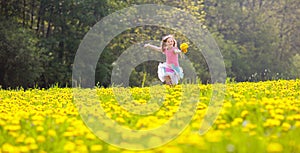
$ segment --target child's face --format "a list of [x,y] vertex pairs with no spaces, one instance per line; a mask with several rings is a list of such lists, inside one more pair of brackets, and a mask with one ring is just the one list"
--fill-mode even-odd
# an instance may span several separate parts
[[174,40],[172,38],[168,38],[166,42],[166,44],[169,48],[170,47],[174,45]]

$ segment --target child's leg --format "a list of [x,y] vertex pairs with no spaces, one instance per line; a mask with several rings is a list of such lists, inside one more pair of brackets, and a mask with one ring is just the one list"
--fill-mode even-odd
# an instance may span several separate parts
[[165,80],[166,84],[171,85],[172,84],[170,76],[165,76]]

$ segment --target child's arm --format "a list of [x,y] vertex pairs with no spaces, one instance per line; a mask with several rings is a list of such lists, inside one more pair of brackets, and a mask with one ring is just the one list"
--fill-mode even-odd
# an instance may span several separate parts
[[149,48],[153,50],[161,52],[161,47],[156,46],[149,44],[145,44],[144,46],[145,48]]
[[178,54],[182,52],[180,49],[176,48],[174,49],[174,53]]
[[177,48],[175,48],[174,53],[176,54],[180,54],[180,57],[183,58],[184,58],[184,56],[182,52],[183,51]]

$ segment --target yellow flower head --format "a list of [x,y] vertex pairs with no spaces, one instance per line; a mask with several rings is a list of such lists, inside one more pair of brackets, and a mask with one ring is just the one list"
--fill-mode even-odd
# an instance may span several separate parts
[[283,150],[283,148],[281,144],[273,142],[269,143],[271,144],[268,144],[267,148],[267,152],[269,153],[282,152]]
[[189,51],[187,50],[189,46],[188,45],[187,43],[183,43],[180,45],[180,49],[181,49],[183,53],[187,53]]

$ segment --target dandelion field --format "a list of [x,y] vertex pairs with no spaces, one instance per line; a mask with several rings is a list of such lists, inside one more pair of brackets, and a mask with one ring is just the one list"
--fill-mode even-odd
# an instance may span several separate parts
[[[247,82],[236,83],[232,82],[227,83],[222,109],[214,123],[207,133],[200,135],[199,130],[201,122],[210,102],[211,90],[211,85],[193,85],[200,88],[200,95],[192,95],[200,100],[197,106],[195,114],[186,129],[172,141],[162,146],[152,149],[140,151],[141,152],[172,152],[239,153],[300,153],[300,80],[278,80],[253,83]],[[53,87],[49,89],[9,90],[0,89],[0,153],[7,153],[11,152],[16,153],[30,152],[43,153],[47,152],[51,153],[76,152],[80,153],[89,152],[136,152],[125,149],[121,149],[101,140],[86,126],[78,112],[78,109],[73,102],[73,91],[69,88],[63,88]],[[101,99],[101,104],[105,111],[106,116],[117,122],[121,125],[132,129],[141,130],[155,128],[168,121],[178,109],[181,101],[181,84],[174,87],[166,86],[165,90],[160,93],[166,93],[163,106],[153,115],[138,116],[127,112],[122,109],[117,105],[117,101],[114,97],[112,88],[97,88],[97,94]],[[149,92],[149,88],[131,88],[133,103],[137,103],[142,104],[147,102],[151,96]],[[106,137],[112,137],[107,133],[101,133]],[[135,139],[136,137],[132,135],[127,139]],[[148,141],[161,141],[159,137],[157,139]],[[114,136],[116,140],[119,136]],[[169,129],[170,132],[175,129]]]

